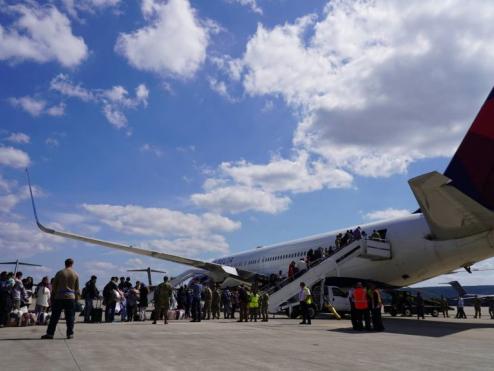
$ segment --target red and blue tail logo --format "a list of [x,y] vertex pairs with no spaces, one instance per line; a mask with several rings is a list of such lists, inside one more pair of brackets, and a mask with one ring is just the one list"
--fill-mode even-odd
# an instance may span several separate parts
[[494,210],[494,87],[474,121],[468,132],[447,168],[444,175],[451,179],[454,186],[461,191],[488,209]]

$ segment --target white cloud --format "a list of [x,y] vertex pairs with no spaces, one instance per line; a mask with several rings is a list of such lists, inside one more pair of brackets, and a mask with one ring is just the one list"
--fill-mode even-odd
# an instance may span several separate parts
[[263,13],[262,9],[259,7],[256,1],[257,0],[226,0],[230,3],[236,3],[246,7],[250,8],[251,11],[262,15]]
[[133,269],[139,269],[144,268],[144,264],[145,264],[143,260],[139,258],[130,258],[132,259],[128,259],[126,264]]
[[30,138],[27,134],[20,132],[17,133],[12,133],[5,139],[8,141],[19,144],[26,144],[30,142]]
[[300,152],[291,160],[278,157],[273,157],[269,163],[260,165],[249,163],[243,160],[235,163],[227,162],[221,164],[220,169],[221,173],[231,178],[235,183],[245,185],[251,187],[258,187],[270,192],[284,192],[289,191],[295,193],[309,192],[325,188],[347,188],[351,186],[353,179],[351,175],[341,170],[332,168],[320,161],[313,161],[309,159],[309,155],[305,152]]
[[161,239],[145,241],[141,246],[145,248],[168,253],[173,254],[190,257],[196,257],[202,255],[200,254],[209,253],[219,255],[223,255],[229,253],[229,246],[224,237],[219,235],[213,235],[205,238],[179,238],[172,240],[167,240]]
[[42,114],[46,106],[46,101],[33,98],[28,96],[17,98],[13,97],[9,98],[9,101],[12,106],[21,108],[22,109],[30,114],[34,117],[36,117]]
[[51,107],[46,110],[46,113],[51,116],[56,116],[54,117],[63,116],[65,113],[65,105],[64,103],[60,103],[60,104]]
[[208,191],[204,193],[193,194],[190,198],[193,203],[201,207],[211,209],[218,212],[225,212],[236,213],[245,212],[251,210],[274,214],[284,211],[288,208],[290,201],[289,197],[283,196],[279,197],[272,193],[259,189],[237,185],[233,186],[219,187]]
[[136,97],[139,102],[143,102],[141,103],[145,106],[147,106],[147,100],[149,96],[149,91],[145,84],[140,84],[136,89]]
[[169,75],[187,78],[192,77],[205,60],[208,41],[208,29],[201,24],[188,0],[170,0],[166,2],[154,0],[142,1],[141,8],[147,25],[131,33],[121,33],[115,46],[115,50],[126,58],[131,65],[138,69],[157,73],[163,75]]
[[365,214],[364,215],[364,219],[368,221],[375,221],[392,219],[399,218],[401,217],[410,215],[411,213],[409,210],[403,209],[385,208],[387,209],[371,211]]
[[[134,97],[130,96],[126,88],[120,85],[116,85],[109,89],[86,89],[80,84],[74,84],[66,74],[59,74],[50,82],[50,89],[56,91],[62,95],[68,97],[82,100],[84,102],[93,102],[101,105],[101,110],[108,122],[118,129],[126,128],[128,121],[123,111],[127,109],[136,109],[140,106],[146,107],[149,96],[149,91],[145,84],[139,84],[136,88]],[[58,112],[63,113],[65,106],[63,104],[51,108],[51,114],[54,115]]]
[[9,180],[4,178],[2,174],[0,172],[0,190],[8,193],[15,185],[16,187],[17,182]]
[[51,137],[49,137],[45,140],[45,144],[51,147],[58,147],[60,144],[58,139]]
[[240,223],[232,221],[231,219],[214,214],[208,213],[200,215],[190,214],[163,208],[145,208],[140,206],[130,205],[122,206],[116,205],[94,204],[83,204],[82,207],[87,211],[97,217],[105,224],[112,227],[116,230],[130,234],[135,234],[145,236],[158,236],[162,237],[173,236],[200,236],[211,233],[212,231],[225,232],[230,232],[240,228]]
[[43,114],[46,114],[52,116],[61,116],[64,114],[65,104],[61,103],[55,106],[47,107],[47,102],[41,99],[37,99],[29,96],[26,96],[18,98],[13,97],[9,98],[9,102],[13,107],[20,108],[28,113],[33,117],[37,117]]
[[80,99],[86,102],[91,101],[95,99],[94,94],[89,90],[83,87],[79,84],[74,84],[66,74],[60,74],[51,80],[50,85],[50,89],[57,91],[63,95],[66,96]]
[[488,63],[494,56],[494,52],[489,46],[494,27],[494,6],[487,2],[480,2],[473,8],[460,0],[437,3],[410,1],[405,4],[386,0],[369,2],[340,0],[327,3],[322,19],[309,14],[295,22],[276,26],[270,29],[262,25],[248,42],[243,57],[236,60],[223,58],[224,69],[233,80],[240,80],[249,95],[281,96],[302,118],[294,135],[295,148],[323,158],[331,165],[364,176],[380,177],[405,172],[410,164],[418,159],[451,155],[474,116],[490,87],[494,66]]
[[241,224],[218,214],[206,213],[199,215],[162,208],[145,208],[140,206],[130,205],[123,206],[117,205],[85,204],[81,206],[95,219],[119,232],[149,238],[138,243],[140,247],[156,248],[165,251],[190,255],[196,255],[207,252],[215,253],[228,251],[228,245],[225,239],[219,233],[232,232],[240,228]]
[[226,99],[231,102],[236,102],[237,100],[233,97],[231,95],[228,91],[228,89],[225,82],[223,81],[218,80],[212,77],[208,77],[208,82],[211,89]]
[[92,13],[106,8],[115,7],[119,5],[121,1],[119,0],[61,0],[62,3],[68,14],[73,17],[78,19],[78,12],[88,12]]
[[38,252],[52,251],[54,244],[61,242],[54,237],[53,237],[38,231],[33,224],[26,226],[16,222],[6,221],[0,221],[0,249],[5,252],[10,252],[18,256],[27,256],[32,255]]
[[73,67],[79,64],[87,57],[88,49],[83,39],[74,35],[71,28],[70,20],[53,5],[39,6],[32,2],[24,4],[6,6],[2,11],[17,17],[14,23],[7,27],[0,25],[0,60],[22,61],[31,60],[41,63],[52,61],[56,61],[65,67]]
[[323,160],[314,160],[305,152],[299,152],[291,159],[285,159],[275,155],[268,164],[254,164],[244,161],[222,163],[218,168],[214,176],[207,179],[204,184],[204,193],[191,195],[191,201],[198,206],[220,211],[237,213],[252,210],[275,214],[286,210],[290,204],[290,199],[287,194],[305,193],[326,188],[348,188],[352,186],[353,178],[350,174],[342,170],[332,167]]
[[157,157],[159,158],[163,156],[163,152],[159,147],[146,143],[140,147],[140,151],[143,152],[148,152],[153,154]]
[[8,166],[15,168],[23,168],[27,167],[30,163],[30,159],[28,154],[21,150],[11,147],[4,146],[0,146],[0,165]]
[[113,125],[115,128],[119,129],[123,128],[127,126],[127,119],[125,115],[120,111],[112,106],[108,104],[107,104],[103,106],[102,111],[104,114],[109,123]]
[[[14,181],[9,183],[12,187],[4,188],[5,194],[0,195],[0,212],[7,214],[10,213],[17,204],[22,201],[29,199],[30,195],[28,187],[24,186],[19,188],[15,187],[17,185]],[[37,196],[42,196],[43,192],[37,187],[33,185],[33,194]]]

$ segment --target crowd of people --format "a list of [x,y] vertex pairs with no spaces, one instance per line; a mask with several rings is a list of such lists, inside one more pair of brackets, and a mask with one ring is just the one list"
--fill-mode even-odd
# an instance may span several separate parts
[[351,308],[351,320],[353,329],[359,331],[367,330],[382,331],[384,330],[381,313],[383,304],[381,293],[379,289],[374,284],[369,284],[365,287],[363,283],[359,282],[354,286],[356,287],[350,289],[348,298],[349,297]]
[[[162,320],[166,325],[169,319],[188,319],[192,322],[220,319],[221,313],[224,319],[237,319],[238,312],[238,322],[268,321],[269,293],[255,285],[248,287],[244,285],[223,288],[205,278],[193,278],[188,285],[182,285],[175,289],[171,285],[167,276],[163,277],[163,282],[152,288],[139,281],[132,284],[130,277],[112,277],[104,287],[101,293],[97,287],[97,277],[93,275],[80,291],[78,274],[72,269],[74,262],[67,258],[64,270],[59,271],[53,279],[45,277],[35,286],[32,277],[24,278],[22,272],[10,273],[2,272],[0,276],[0,327],[11,325],[48,324],[47,332],[43,339],[52,339],[62,311],[64,311],[67,324],[67,338],[73,337],[76,311],[80,311],[86,323],[103,321],[103,306],[104,308],[104,322],[112,323],[118,314],[121,322],[146,321],[150,296],[154,305],[150,318],[154,324]],[[373,284],[359,283],[349,290],[348,297],[350,302],[352,327],[356,330],[384,331],[381,317],[383,302],[380,290]],[[309,309],[314,302],[309,288],[301,281],[298,297],[303,320],[301,324],[311,325]],[[306,270],[310,268],[311,264],[326,257],[323,249],[309,250],[304,262],[304,266],[296,269]],[[424,300],[419,292],[413,299],[418,319],[424,318]],[[458,297],[456,318],[466,318],[463,299]],[[479,298],[474,298],[475,318],[481,318],[481,302]],[[405,307],[409,297],[405,294],[399,296],[393,305]],[[440,298],[441,308],[444,317],[449,317],[447,300]],[[489,313],[494,320],[494,300],[490,300]],[[296,274],[291,263],[288,273],[289,279]],[[84,299],[85,306],[80,306],[78,299]],[[358,236],[355,231],[351,231],[353,236]],[[28,310],[33,303],[34,309]],[[280,271],[279,278],[283,278]]]
[[[37,322],[41,321],[46,323],[46,316],[50,303],[52,287],[52,282],[48,277],[44,277],[36,286],[32,277],[23,278],[23,272],[16,272],[16,273],[4,271],[0,273],[0,327],[6,326],[12,317],[18,325],[22,322]],[[29,314],[28,307],[34,303],[34,310]]]

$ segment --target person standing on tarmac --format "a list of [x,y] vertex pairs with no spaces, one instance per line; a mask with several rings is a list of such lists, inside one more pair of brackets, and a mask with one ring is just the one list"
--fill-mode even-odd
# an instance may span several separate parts
[[358,282],[354,290],[353,295],[353,300],[355,308],[355,312],[356,320],[355,318],[356,325],[356,329],[360,331],[364,330],[363,324],[363,320],[365,323],[365,330],[371,330],[370,323],[369,312],[368,297],[367,292],[363,286],[361,282]]
[[449,318],[449,312],[448,314],[449,309],[447,300],[443,297],[445,296],[441,296],[440,302],[441,308],[441,310],[443,314],[443,318]]
[[416,299],[416,305],[417,319],[421,319],[419,318],[425,319],[424,312],[424,301],[420,292],[417,292]]
[[220,319],[220,310],[221,294],[218,285],[213,286],[212,296],[212,300],[211,304],[212,316],[213,319]]
[[210,287],[206,285],[205,284],[204,291],[204,302],[202,318],[204,320],[209,320],[211,319],[211,315],[212,295],[212,291]]
[[312,298],[311,293],[309,289],[305,284],[304,282],[300,282],[299,300],[303,318],[303,321],[299,323],[302,324],[307,325],[311,325],[311,320],[309,312],[309,307],[312,303]]
[[52,315],[50,319],[46,334],[41,337],[43,339],[53,339],[54,335],[62,310],[64,311],[65,315],[67,329],[66,330],[67,339],[72,339],[74,334],[75,308],[76,301],[80,295],[79,288],[79,275],[72,269],[74,262],[71,258],[65,259],[65,269],[58,271],[54,279],[52,289],[52,294],[54,299],[52,303]]
[[254,321],[257,322],[258,313],[259,307],[259,299],[260,299],[259,295],[255,289],[253,289],[249,297],[249,304],[250,318],[250,322]]
[[351,311],[350,311],[352,327],[354,330],[358,330],[357,321],[357,313],[355,308],[354,299],[354,293],[355,287],[353,287],[349,289],[348,294],[348,298],[350,305],[350,307]]
[[249,296],[246,288],[242,285],[238,288],[239,315],[239,319],[238,322],[248,321],[248,306]]
[[475,319],[478,318],[480,319],[481,317],[481,301],[476,294],[474,301],[475,316],[474,317]]
[[457,306],[457,311],[456,318],[465,319],[467,318],[465,313],[464,310],[464,299],[460,296],[458,297]]
[[164,276],[162,283],[156,287],[154,295],[155,307],[155,313],[154,317],[153,324],[156,324],[158,319],[160,321],[162,314],[164,318],[164,325],[168,324],[167,317],[168,311],[170,307],[170,300],[173,293],[172,286],[168,282],[168,277]]
[[381,313],[382,304],[382,300],[380,290],[373,284],[370,285],[371,293],[371,310],[372,324],[374,331],[383,331],[384,329]]
[[266,292],[265,292],[261,295],[260,300],[260,305],[262,321],[264,322],[268,322],[268,314],[269,298],[269,294]]
[[90,280],[86,282],[84,292],[85,307],[84,308],[84,323],[90,323],[91,319],[91,312],[93,308],[93,301],[98,299],[99,295],[99,292],[96,286],[97,276],[93,275]]
[[191,322],[200,322],[202,317],[201,310],[201,295],[203,287],[197,279],[193,279],[190,284],[190,288],[192,292],[192,318]]
[[222,297],[221,300],[223,308],[224,319],[228,319],[230,318],[231,310],[231,300],[232,295],[228,287],[225,287],[222,293]]

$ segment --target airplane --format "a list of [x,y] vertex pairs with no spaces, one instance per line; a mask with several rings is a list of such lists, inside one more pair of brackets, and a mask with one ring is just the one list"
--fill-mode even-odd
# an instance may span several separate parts
[[148,284],[151,288],[152,285],[152,282],[151,273],[167,273],[164,271],[152,269],[149,267],[145,269],[130,269],[126,271],[131,272],[147,272],[148,280]]
[[16,274],[20,265],[25,266],[41,267],[42,265],[35,264],[22,262],[17,259],[16,261],[8,262],[0,262],[1,265],[15,265],[14,271],[14,275]]
[[458,297],[461,297],[466,300],[469,299],[474,299],[476,298],[481,299],[485,299],[494,298],[494,295],[490,294],[477,294],[467,293],[466,291],[461,284],[457,281],[452,281],[447,284],[451,285],[454,290],[458,293]]
[[[335,253],[330,264],[321,264],[311,269],[323,278],[333,280],[338,286],[351,285],[357,281],[372,282],[382,287],[403,287],[435,277],[462,267],[468,267],[494,255],[494,88],[493,88],[443,174],[434,171],[412,178],[408,182],[420,208],[415,212],[403,217],[362,225],[360,229],[370,236],[372,230],[381,231],[382,241],[357,241]],[[210,261],[197,260],[157,251],[147,250],[130,245],[102,240],[46,227],[40,223],[31,191],[31,199],[35,221],[41,231],[53,235],[190,266],[191,270],[184,272],[183,277],[189,277],[194,274],[206,274],[217,283],[233,280],[248,282],[268,279],[270,275],[286,270],[291,261],[305,257],[310,249],[321,247],[335,246],[335,239],[340,230],[267,246],[262,246],[240,253],[233,254]],[[365,242],[365,250],[374,250],[374,255],[360,252]],[[380,250],[385,252],[381,259],[377,254]],[[28,183],[31,190],[31,183],[27,172]],[[343,230],[355,230],[355,226]]]

